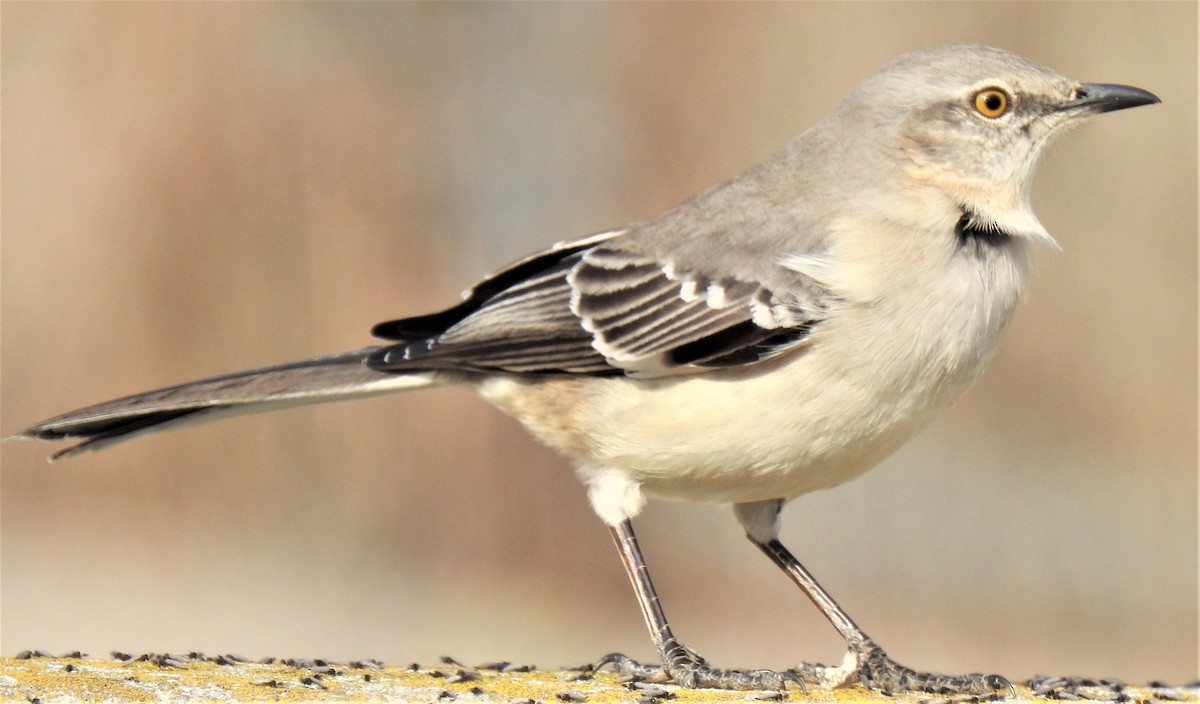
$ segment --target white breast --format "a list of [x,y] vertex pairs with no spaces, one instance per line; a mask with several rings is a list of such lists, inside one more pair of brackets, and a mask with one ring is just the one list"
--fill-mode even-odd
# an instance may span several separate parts
[[815,329],[809,344],[786,356],[750,367],[657,379],[593,378],[535,382],[498,378],[483,383],[482,394],[524,423],[535,435],[578,460],[582,477],[594,486],[626,480],[650,497],[719,502],[742,502],[791,497],[846,481],[874,466],[954,401],[980,373],[1008,323],[1025,282],[1027,256],[1020,248],[980,260],[952,253],[931,264],[942,268],[936,277],[902,265],[896,269],[914,277],[916,284],[893,278],[874,295],[836,307]]

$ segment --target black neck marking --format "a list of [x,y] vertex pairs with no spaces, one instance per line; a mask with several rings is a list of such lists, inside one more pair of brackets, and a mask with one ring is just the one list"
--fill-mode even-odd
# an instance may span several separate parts
[[968,249],[994,249],[1003,246],[1014,237],[997,224],[985,222],[971,211],[964,207],[961,216],[956,224],[954,232],[956,241],[960,248]]

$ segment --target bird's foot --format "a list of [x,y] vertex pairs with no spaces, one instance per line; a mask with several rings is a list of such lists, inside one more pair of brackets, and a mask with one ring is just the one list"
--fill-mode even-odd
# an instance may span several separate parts
[[978,673],[955,676],[926,672],[919,672],[895,662],[875,643],[869,641],[860,645],[852,645],[842,666],[835,667],[818,664],[803,663],[794,670],[804,681],[832,688],[848,686],[857,682],[867,688],[890,694],[905,692],[921,692],[951,695],[985,696],[994,694],[997,699],[1015,692],[1011,683],[1001,675],[985,675]]
[[798,673],[791,670],[779,672],[768,670],[723,670],[710,667],[702,657],[679,646],[664,665],[651,665],[640,663],[620,653],[614,653],[604,656],[594,665],[597,670],[610,665],[620,675],[633,677],[642,681],[658,683],[671,683],[687,688],[701,688],[731,690],[761,690],[786,691],[789,681],[804,688],[804,684]]

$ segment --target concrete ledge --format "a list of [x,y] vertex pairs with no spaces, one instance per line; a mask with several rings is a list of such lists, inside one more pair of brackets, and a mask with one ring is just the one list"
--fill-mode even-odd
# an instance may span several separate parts
[[[435,666],[392,666],[373,661],[336,662],[300,660],[250,662],[236,656],[205,657],[201,654],[128,656],[117,653],[113,659],[91,659],[87,657],[54,657],[24,654],[17,658],[0,658],[0,701],[50,704],[82,702],[393,702],[443,704],[451,702],[520,704],[525,703],[663,704],[667,702],[810,701],[844,704],[899,701],[934,704],[971,701],[963,697],[945,701],[933,695],[909,695],[893,698],[859,688],[792,690],[788,693],[687,690],[668,685],[640,684],[634,689],[610,673],[592,673],[585,670],[529,670],[504,663],[490,663],[473,669],[451,661]],[[1037,687],[1051,698],[1151,704],[1162,701],[1200,702],[1200,686],[1168,687],[1109,685],[1090,686],[1066,679],[1056,687]],[[1050,701],[1022,684],[1012,702]]]

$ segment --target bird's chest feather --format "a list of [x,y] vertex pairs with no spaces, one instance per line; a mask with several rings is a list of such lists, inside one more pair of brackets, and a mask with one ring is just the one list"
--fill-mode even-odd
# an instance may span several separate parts
[[[1027,281],[1028,257],[1020,241],[998,240],[991,242],[957,242],[922,261],[937,269],[893,271],[873,280],[873,296],[830,308],[828,320],[818,325],[807,348],[803,348],[768,373],[725,380],[697,378],[655,399],[688,410],[704,432],[691,432],[674,424],[681,414],[655,404],[643,425],[668,446],[674,436],[677,450],[694,442],[696,451],[680,455],[690,466],[687,475],[701,474],[710,500],[749,500],[770,493],[786,497],[841,483],[872,467],[923,428],[939,412],[955,402],[981,373],[1011,320]],[[758,438],[751,453],[744,452],[747,435]],[[663,494],[681,490],[669,477]],[[722,448],[743,448],[733,454]]]
[[[536,434],[589,467],[614,467],[642,485],[648,496],[714,501],[748,501],[793,496],[840,483],[871,467],[922,428],[936,413],[954,401],[979,374],[1008,323],[1025,281],[1024,258],[1000,247],[977,251],[956,246],[941,250],[931,265],[938,270],[916,270],[904,263],[922,260],[898,250],[895,271],[861,272],[843,265],[844,286],[853,286],[855,275],[871,282],[870,292],[859,290],[828,310],[828,318],[816,325],[808,343],[782,357],[746,367],[656,379],[609,378],[524,385],[519,394],[509,392],[515,382],[493,382],[484,394],[521,420]],[[548,401],[569,392],[574,400],[567,415]]]

